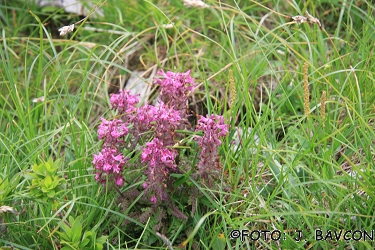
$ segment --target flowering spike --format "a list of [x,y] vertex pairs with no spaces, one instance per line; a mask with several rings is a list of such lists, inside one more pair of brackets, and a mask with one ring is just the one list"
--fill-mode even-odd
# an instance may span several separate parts
[[99,183],[105,184],[107,175],[109,177],[113,176],[116,184],[121,187],[123,183],[123,166],[126,164],[127,160],[121,153],[118,153],[116,149],[113,149],[106,147],[96,155],[94,155],[93,163],[97,171],[95,178]]
[[166,192],[167,185],[166,183],[169,176],[169,171],[176,169],[175,158],[177,154],[176,150],[165,147],[162,141],[155,137],[150,143],[146,143],[146,147],[143,148],[141,157],[143,162],[148,162],[148,167],[146,173],[148,176],[148,182],[142,185],[148,192],[153,191],[155,195],[155,199],[151,200],[154,204],[158,198],[161,201],[165,200],[169,197]]
[[187,106],[187,102],[188,94],[194,90],[195,85],[194,80],[190,75],[190,71],[183,73],[176,73],[169,71],[165,73],[162,69],[157,73],[163,77],[162,79],[156,79],[154,83],[160,86],[160,95],[161,99],[168,107],[173,108],[181,113],[181,117],[185,119],[185,115]]
[[198,163],[198,167],[200,176],[204,179],[208,179],[208,177],[213,175],[216,172],[215,167],[218,167],[218,148],[221,144],[220,137],[224,137],[228,132],[228,125],[224,123],[224,117],[216,115],[212,115],[206,117],[200,116],[196,129],[196,131],[203,131],[204,135],[202,136],[197,136],[196,139],[201,149],[200,154],[200,159]]
[[101,118],[101,123],[99,126],[98,131],[98,135],[99,139],[103,139],[106,146],[107,145],[111,145],[115,146],[123,143],[122,137],[123,137],[128,134],[128,129],[125,123],[124,123],[120,120],[115,120],[109,121],[103,118]]
[[[170,174],[178,171],[176,160],[179,151],[172,147],[179,138],[176,129],[182,129],[187,123],[187,107],[188,95],[195,87],[194,79],[190,75],[190,71],[183,73],[164,72],[162,69],[159,73],[163,78],[154,80],[160,87],[160,105],[156,106],[147,104],[142,107],[137,108],[138,98],[129,94],[128,90],[120,90],[118,94],[111,94],[110,101],[113,110],[117,110],[117,119],[107,120],[101,117],[101,123],[98,128],[98,138],[103,141],[101,152],[93,156],[93,164],[96,170],[95,179],[99,182],[105,184],[108,180],[118,186],[122,186],[124,182],[124,167],[128,160],[122,153],[126,150],[132,151],[138,148],[142,149],[141,163],[146,166],[145,174],[147,178],[142,185],[145,195],[142,199],[147,199],[153,204],[157,205],[166,202],[172,202],[167,193],[172,188]],[[200,154],[200,159],[198,164],[199,174],[203,179],[208,179],[217,170],[218,164],[218,148],[221,144],[220,138],[225,136],[228,132],[228,125],[224,124],[224,120],[222,116],[211,115],[206,117],[201,116],[195,131],[202,131],[204,135],[195,137],[201,149]],[[171,203],[172,215],[180,218],[187,218]],[[149,141],[146,145],[140,144],[145,141]]]
[[129,113],[135,110],[134,104],[135,106],[139,101],[137,96],[130,95],[130,91],[126,90],[122,90],[120,89],[118,94],[111,94],[110,101],[113,109],[117,109],[120,113]]

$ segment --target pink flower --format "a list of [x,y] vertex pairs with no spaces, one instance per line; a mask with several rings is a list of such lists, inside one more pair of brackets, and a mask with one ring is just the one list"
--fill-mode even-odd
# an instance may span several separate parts
[[160,201],[166,200],[168,196],[166,192],[168,179],[170,170],[176,170],[175,158],[177,154],[176,150],[166,147],[160,139],[154,138],[150,143],[146,143],[146,147],[143,148],[141,157],[143,163],[148,163],[148,167],[145,172],[149,178],[147,182],[143,183],[143,187],[148,193],[152,191],[156,194],[150,200],[155,203],[157,202],[156,195]]
[[155,120],[155,115],[157,112],[157,108],[151,105],[147,104],[143,105],[145,106],[136,109],[133,118],[129,121],[133,123],[133,127],[132,131],[131,131],[134,137],[138,139],[140,135],[140,134],[144,133],[148,131],[152,128],[152,124]]
[[212,114],[211,116],[207,117],[200,116],[196,129],[196,131],[203,131],[204,133],[204,137],[198,136],[197,139],[200,146],[213,143],[213,144],[217,146],[221,145],[221,141],[218,139],[221,137],[225,137],[228,132],[229,125],[228,127],[228,125],[224,123],[224,118],[221,116],[216,115]]
[[199,160],[198,165],[199,173],[202,178],[206,179],[214,174],[218,165],[218,148],[222,143],[219,137],[224,137],[228,132],[228,125],[224,123],[224,119],[222,116],[214,115],[205,117],[201,116],[196,127],[196,131],[201,131],[205,134],[202,136],[198,136],[195,138],[198,142],[201,149],[199,156]]
[[[155,204],[168,200],[168,192],[172,185],[170,174],[177,171],[176,159],[178,151],[172,147],[176,141],[182,139],[177,130],[186,128],[187,118],[186,113],[189,93],[193,91],[195,86],[194,80],[188,71],[184,73],[164,72],[162,69],[159,73],[161,78],[155,80],[155,84],[160,85],[160,103],[157,107],[147,104],[139,108],[134,107],[139,101],[137,97],[130,95],[128,90],[120,90],[118,94],[111,94],[110,101],[113,109],[117,110],[116,119],[107,120],[101,117],[101,123],[98,128],[98,138],[103,141],[102,150],[97,154],[93,156],[93,164],[95,168],[95,179],[105,185],[107,181],[121,187],[124,182],[124,168],[128,161],[121,152],[127,151],[132,152],[138,148],[142,149],[141,159],[142,167],[147,166],[145,172],[147,179],[142,185],[145,195],[149,196],[151,202]],[[218,166],[218,147],[222,144],[221,140],[228,132],[228,125],[225,125],[223,116],[212,115],[205,117],[200,117],[196,130],[203,132],[203,136],[196,136],[200,148],[198,165],[199,173],[202,178],[211,178]]]
[[154,83],[160,85],[161,89],[161,95],[165,95],[169,97],[178,96],[176,97],[181,97],[187,94],[186,93],[186,92],[193,91],[195,86],[194,80],[190,75],[190,71],[188,71],[184,73],[176,73],[169,71],[166,73],[162,70],[161,70],[157,73],[165,78],[161,79],[156,79]]
[[116,179],[116,183],[118,186],[122,186],[123,184],[123,180],[124,180],[122,176],[118,176]]
[[106,176],[108,176],[110,181],[114,177],[114,181],[117,185],[121,186],[123,182],[123,166],[126,164],[127,160],[121,153],[118,153],[116,149],[113,149],[106,147],[96,155],[94,155],[93,163],[97,171],[95,177],[95,179],[105,185],[106,180]]
[[116,109],[121,113],[129,113],[135,110],[135,104],[137,104],[139,102],[138,97],[130,95],[130,91],[126,90],[121,90],[120,88],[119,93],[120,94],[111,94],[110,101],[112,105],[112,108]]
[[101,118],[101,123],[99,126],[98,131],[98,135],[99,139],[103,139],[105,143],[105,144],[112,145],[116,145],[119,143],[121,144],[123,141],[121,137],[123,137],[128,134],[128,129],[125,123],[124,123],[120,120],[115,120],[109,121],[103,118]]
[[155,137],[162,141],[163,141],[164,146],[169,146],[174,144],[174,132],[178,127],[181,123],[181,118],[178,111],[177,111],[172,108],[168,108],[165,104],[161,104],[161,105],[157,107],[157,112],[155,115]]
[[155,205],[157,201],[157,199],[155,195],[153,196],[152,196],[150,200],[151,200],[151,203],[152,201]]
[[157,73],[163,77],[162,79],[156,79],[154,84],[160,85],[160,97],[164,104],[165,104],[169,107],[174,109],[179,112],[181,117],[185,118],[186,114],[188,94],[194,90],[195,85],[194,80],[190,75],[190,71],[183,73],[176,73],[168,71],[166,74],[162,69]]
[[176,166],[176,165],[174,161],[177,154],[176,150],[170,149],[168,148],[163,145],[162,141],[156,138],[155,138],[150,142],[146,143],[146,147],[142,149],[142,162],[149,162],[149,166],[152,167],[165,169],[167,172],[167,168],[172,168],[173,170]]

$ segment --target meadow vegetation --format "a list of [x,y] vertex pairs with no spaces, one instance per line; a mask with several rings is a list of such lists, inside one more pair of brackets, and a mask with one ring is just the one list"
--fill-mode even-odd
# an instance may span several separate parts
[[[56,7],[39,7],[30,0],[5,0],[0,3],[0,177],[0,249],[297,249],[373,249],[375,245],[375,111],[374,46],[375,34],[374,5],[371,1],[349,0],[305,1],[255,0],[209,0],[206,8],[190,7],[181,1],[133,0],[99,0],[86,18],[67,13]],[[142,96],[128,112],[149,112],[150,124],[147,131],[135,130],[141,122],[132,116],[126,121],[114,100],[124,87],[129,88],[140,83],[146,83]],[[175,113],[162,84],[172,74],[167,71],[184,73],[190,84],[180,99],[179,113]],[[121,174],[107,175],[98,155],[108,144],[125,156],[116,158],[121,164]],[[116,135],[116,145],[108,142],[108,121],[115,121]],[[155,145],[166,154],[167,158],[154,160],[157,154],[150,148]],[[59,36],[59,29],[77,22],[72,32]],[[158,113],[147,105],[167,107]],[[148,188],[153,180],[162,186],[158,189]],[[161,171],[154,180],[150,169]]]

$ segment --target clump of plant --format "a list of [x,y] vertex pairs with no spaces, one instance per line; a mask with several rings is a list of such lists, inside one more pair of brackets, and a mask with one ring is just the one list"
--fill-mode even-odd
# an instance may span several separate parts
[[69,215],[69,223],[63,223],[61,226],[63,231],[57,233],[60,235],[60,244],[63,246],[61,250],[103,250],[103,245],[108,237],[109,236],[102,236],[97,238],[96,232],[92,231],[87,231],[83,232],[83,228],[82,217],[79,215],[76,219]]
[[33,197],[41,199],[45,201],[53,199],[58,196],[58,193],[62,191],[66,182],[66,181],[58,172],[60,164],[59,160],[54,161],[51,157],[49,160],[40,164],[34,164],[32,167],[32,172],[27,174],[25,178],[31,179],[31,185],[28,186],[29,192]]
[[[222,116],[214,115],[200,116],[195,130],[191,129],[187,119],[187,105],[189,93],[193,91],[195,86],[194,80],[190,75],[190,71],[183,73],[178,73],[158,71],[162,77],[155,80],[154,84],[159,85],[160,97],[157,105],[146,104],[140,107],[135,107],[139,102],[137,97],[130,95],[128,91],[120,90],[119,94],[112,94],[110,100],[112,107],[116,112],[115,117],[109,120],[102,118],[98,130],[98,137],[103,142],[101,151],[93,156],[93,163],[95,167],[95,179],[100,183],[112,187],[120,193],[124,210],[127,210],[132,202],[137,198],[137,202],[130,216],[142,223],[146,222],[150,217],[155,219],[149,222],[155,231],[159,231],[163,226],[163,220],[170,214],[177,218],[185,220],[188,218],[176,204],[186,203],[186,196],[196,196],[198,191],[177,177],[191,172],[190,177],[198,184],[211,186],[218,178],[221,172],[219,159],[218,148],[221,144],[220,138],[224,137],[228,132],[228,125],[225,124]],[[198,150],[187,154],[181,154],[178,142],[189,141],[192,145],[187,149],[191,151]],[[127,187],[125,192],[119,191],[125,182]],[[192,134],[193,139],[186,138],[185,134]],[[179,192],[185,192],[178,195],[173,195]]]

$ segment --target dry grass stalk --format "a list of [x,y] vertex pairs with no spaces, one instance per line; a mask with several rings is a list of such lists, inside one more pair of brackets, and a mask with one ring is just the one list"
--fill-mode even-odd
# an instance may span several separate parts
[[314,17],[306,11],[306,13],[305,11],[306,16],[299,15],[291,17],[297,24],[301,24],[307,22],[311,24],[316,24],[320,27],[321,27],[321,23],[320,23],[319,19],[318,19]]
[[297,24],[301,24],[307,21],[307,18],[303,16],[299,15],[295,16],[292,17],[292,18]]
[[310,14],[309,14],[307,10],[306,11],[305,13],[309,22],[309,23],[313,24],[317,24],[320,28],[321,27],[321,23],[320,23],[319,19],[318,19],[314,17]]
[[156,232],[156,234],[163,242],[168,248],[169,250],[173,250],[172,242],[164,235],[159,233],[160,232]]
[[1,206],[0,209],[0,214],[7,212],[9,212],[15,214],[19,214],[19,213],[15,211],[13,207],[7,206]]

